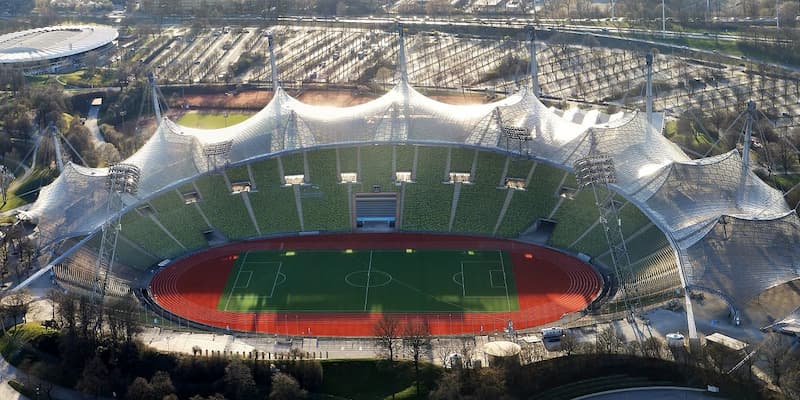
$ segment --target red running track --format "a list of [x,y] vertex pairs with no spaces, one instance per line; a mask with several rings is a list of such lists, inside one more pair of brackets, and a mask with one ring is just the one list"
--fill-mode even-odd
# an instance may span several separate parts
[[[423,319],[428,321],[432,334],[439,335],[486,332],[502,330],[509,319],[513,321],[515,329],[531,328],[559,320],[564,314],[582,310],[599,295],[602,287],[602,280],[589,265],[571,256],[550,249],[509,240],[465,236],[392,233],[378,234],[347,234],[286,237],[236,243],[198,253],[177,261],[156,274],[150,284],[150,291],[155,301],[166,310],[182,317],[202,324],[239,331],[262,332],[292,335],[339,336],[372,336],[375,323],[381,318],[381,313],[231,312],[218,310],[217,306],[234,263],[234,256],[243,251],[261,250],[346,249],[452,249],[505,250],[511,254],[520,311],[487,313],[398,313],[393,315],[402,319]],[[533,260],[526,259],[527,252],[533,254]]]

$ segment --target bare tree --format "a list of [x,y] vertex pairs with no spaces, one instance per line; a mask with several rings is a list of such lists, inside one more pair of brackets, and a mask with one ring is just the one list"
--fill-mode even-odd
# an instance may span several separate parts
[[84,61],[87,68],[88,78],[91,79],[94,75],[99,64],[100,58],[99,54],[95,51],[91,51],[86,54]]
[[0,196],[2,199],[2,204],[0,207],[5,206],[7,202],[7,191],[11,183],[15,178],[14,174],[3,165],[0,165]]
[[408,320],[403,330],[403,345],[411,357],[414,364],[417,394],[420,392],[420,377],[419,372],[420,362],[422,358],[429,355],[430,350],[431,334],[429,325],[427,320]]
[[569,356],[576,351],[579,346],[576,336],[567,330],[565,334],[561,339],[561,351],[565,353],[565,355]]
[[758,352],[759,359],[763,364],[765,370],[769,375],[773,384],[781,386],[783,374],[790,368],[788,361],[792,360],[790,353],[790,342],[787,337],[780,334],[770,333],[764,340]]
[[[452,365],[450,366],[446,365],[446,363],[451,354],[458,354],[459,344],[453,340],[449,339],[436,339],[435,345],[433,346],[435,350],[434,352],[436,357],[439,361],[444,367],[453,367]],[[459,357],[461,356],[459,353]]]
[[472,367],[472,362],[475,352],[476,345],[474,337],[462,337],[461,342],[460,350],[461,354],[464,358],[464,362],[466,367]]
[[663,351],[664,347],[662,342],[655,336],[651,336],[644,340],[642,347],[642,352],[645,357],[658,358],[662,358]]
[[18,325],[20,322],[24,322],[24,318],[28,311],[30,306],[31,296],[28,292],[23,290],[13,292],[4,298],[2,300],[2,310],[4,315],[13,319],[14,326]]
[[106,318],[112,340],[118,341],[132,342],[135,335],[141,331],[141,327],[136,320],[136,315],[137,311],[136,304],[132,298],[120,298],[109,305],[106,309]]
[[377,337],[378,345],[386,354],[388,361],[393,362],[398,345],[397,341],[400,337],[402,332],[400,321],[392,316],[384,313],[382,317],[375,325],[373,331],[374,335]]
[[609,325],[609,326],[603,329],[597,333],[597,339],[596,344],[598,353],[604,353],[608,354],[617,352],[624,344],[624,336],[615,330],[614,327]]

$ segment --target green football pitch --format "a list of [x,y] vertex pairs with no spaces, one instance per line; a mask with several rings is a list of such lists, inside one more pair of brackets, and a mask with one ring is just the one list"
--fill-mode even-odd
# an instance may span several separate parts
[[255,251],[240,253],[235,262],[218,305],[219,310],[239,312],[279,311],[294,312],[501,312],[519,310],[510,257],[503,251],[438,250],[410,250],[279,251]]

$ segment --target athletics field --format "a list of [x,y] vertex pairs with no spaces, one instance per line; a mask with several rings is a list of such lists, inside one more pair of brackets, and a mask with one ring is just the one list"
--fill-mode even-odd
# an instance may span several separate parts
[[296,335],[335,336],[370,336],[376,322],[387,313],[403,319],[425,319],[434,334],[478,333],[503,330],[511,320],[517,330],[558,321],[565,314],[581,310],[599,295],[603,282],[590,266],[573,257],[554,250],[508,240],[465,236],[391,233],[299,236],[242,242],[206,250],[174,262],[156,273],[149,286],[151,296],[164,310],[201,324],[240,331],[252,331]]
[[238,256],[217,307],[221,311],[254,312],[267,311],[320,312],[501,312],[518,310],[518,305],[508,253],[501,251],[447,250],[417,250],[409,248],[398,250],[358,250],[348,249],[332,251],[308,250],[264,251],[245,251]]

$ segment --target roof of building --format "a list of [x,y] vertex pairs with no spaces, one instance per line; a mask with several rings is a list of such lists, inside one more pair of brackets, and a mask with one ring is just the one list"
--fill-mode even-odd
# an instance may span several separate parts
[[79,54],[99,48],[115,40],[118,36],[117,30],[109,26],[95,25],[63,25],[38,28],[0,35],[0,64],[24,63],[48,60]]
[[733,350],[738,351],[742,350],[747,347],[747,343],[731,337],[730,337],[718,332],[713,334],[705,337],[707,341],[721,345]]
[[520,353],[521,349],[520,345],[512,342],[506,341],[495,341],[487,343],[483,346],[483,350],[485,354],[496,357],[505,357],[514,356]]

